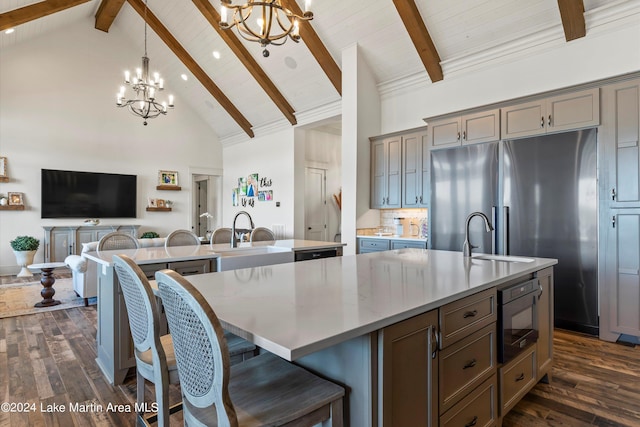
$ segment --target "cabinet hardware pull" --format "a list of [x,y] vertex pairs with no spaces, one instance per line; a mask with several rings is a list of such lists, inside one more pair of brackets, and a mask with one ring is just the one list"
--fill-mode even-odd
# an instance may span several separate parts
[[541,283],[539,281],[538,283],[540,291],[540,294],[538,296],[538,300],[540,300],[542,296],[543,292],[543,287]]
[[478,416],[474,416],[474,418],[469,423],[465,424],[465,427],[472,427],[476,425],[478,418]]
[[516,377],[515,381],[518,382],[524,380],[525,376],[524,373],[522,373],[517,377]]
[[466,140],[466,131],[463,131],[463,140]]
[[188,275],[198,274],[200,272],[197,270],[193,270],[195,271],[184,271],[180,274],[183,275],[181,276]]
[[475,358],[471,360],[464,365],[463,369],[471,368],[475,366],[477,362],[477,361]]
[[551,126],[552,124],[551,115],[549,115],[548,118],[548,126]]
[[420,203],[423,203],[423,196],[420,196]]
[[433,350],[431,356],[432,359],[435,359],[437,355],[439,343],[438,342],[438,335],[437,335],[435,326],[431,326],[430,328],[433,339],[433,343],[432,346]]
[[616,218],[614,215],[612,218],[612,227],[615,228],[616,224]]
[[477,310],[472,310],[474,311],[469,311],[464,313],[463,316],[463,318],[475,317],[477,314]]
[[544,128],[544,118],[542,115],[541,120],[541,128]]
[[418,202],[418,196],[416,196],[416,200],[415,201],[417,205]]
[[615,188],[612,188],[611,191],[611,196],[613,201],[615,201],[616,197],[616,192]]
[[457,139],[459,142],[460,138],[461,135],[459,131],[457,134]]

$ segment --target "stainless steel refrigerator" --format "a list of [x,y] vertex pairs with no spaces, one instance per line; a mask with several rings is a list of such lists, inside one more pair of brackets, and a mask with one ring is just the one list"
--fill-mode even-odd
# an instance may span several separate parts
[[524,139],[433,151],[431,157],[430,248],[460,251],[464,240],[464,226],[467,215],[474,211],[482,211],[493,221],[495,232],[487,233],[481,220],[473,218],[470,228],[470,241],[479,247],[474,253],[495,253],[526,256],[557,258],[559,262],[554,271],[555,299],[555,326],[593,334],[598,334],[597,267],[597,178],[596,129],[584,130]]

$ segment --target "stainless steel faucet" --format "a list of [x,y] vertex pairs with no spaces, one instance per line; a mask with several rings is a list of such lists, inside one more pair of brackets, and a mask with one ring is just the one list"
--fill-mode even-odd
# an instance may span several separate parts
[[251,229],[255,228],[254,223],[249,213],[245,211],[240,211],[235,215],[232,226],[231,233],[231,239],[230,241],[232,249],[237,247],[236,232],[235,233],[236,227],[236,221],[238,217],[242,214],[246,215],[248,217],[250,224]]
[[472,253],[472,249],[478,247],[471,244],[469,240],[469,228],[471,219],[475,216],[479,216],[483,219],[485,223],[486,231],[489,232],[493,231],[493,227],[488,218],[484,213],[480,212],[474,212],[469,214],[466,220],[465,231],[465,240],[463,246],[463,257],[471,257]]

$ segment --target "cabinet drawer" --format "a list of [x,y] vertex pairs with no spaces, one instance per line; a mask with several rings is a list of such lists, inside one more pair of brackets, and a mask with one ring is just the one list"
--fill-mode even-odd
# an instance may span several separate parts
[[501,411],[502,415],[506,414],[536,382],[535,376],[536,374],[535,364],[536,362],[535,345],[531,345],[530,348],[519,357],[515,359],[500,369]]
[[183,276],[207,273],[211,272],[211,263],[209,259],[204,260],[184,261],[175,262],[168,263],[168,268],[173,270]]
[[360,249],[368,250],[369,252],[376,251],[382,251],[389,250],[389,240],[385,239],[360,239],[359,245]]
[[440,355],[439,378],[440,413],[444,413],[466,395],[480,383],[496,372],[497,357],[495,352],[496,344],[496,324],[493,323],[441,351]]
[[440,347],[442,349],[462,338],[487,325],[497,321],[496,292],[495,288],[493,288],[445,305],[440,310],[440,328],[441,332]]
[[390,248],[392,249],[415,248],[422,249],[426,249],[426,242],[424,241],[413,241],[395,240],[391,240],[391,244]]
[[487,427],[495,425],[498,417],[498,402],[497,375],[494,374],[477,388],[440,417],[440,427],[459,427],[464,426]]
[[138,265],[145,274],[148,279],[153,280],[155,279],[155,272],[168,268],[166,263],[156,263],[154,264],[144,264]]

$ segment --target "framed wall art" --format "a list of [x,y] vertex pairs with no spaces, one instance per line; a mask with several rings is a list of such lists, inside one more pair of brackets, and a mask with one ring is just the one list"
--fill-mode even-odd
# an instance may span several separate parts
[[7,158],[5,157],[0,157],[0,178],[4,178],[8,177],[7,170]]
[[164,186],[178,186],[178,171],[172,171],[160,170],[158,173],[158,184]]

